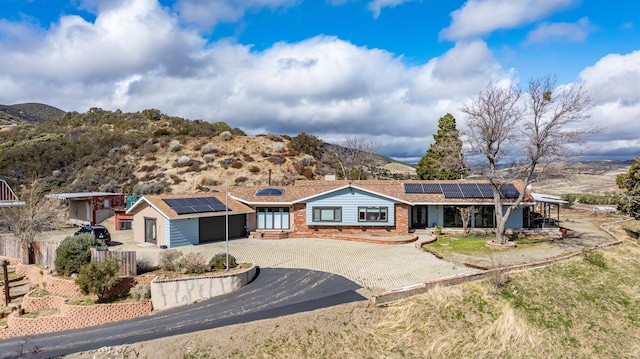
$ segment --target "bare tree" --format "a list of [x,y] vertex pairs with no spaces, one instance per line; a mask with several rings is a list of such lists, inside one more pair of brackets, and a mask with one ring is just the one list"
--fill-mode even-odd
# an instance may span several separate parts
[[37,235],[44,231],[57,228],[62,221],[63,211],[61,211],[59,201],[50,199],[45,197],[45,191],[42,185],[39,181],[34,181],[31,185],[25,188],[21,193],[20,199],[25,203],[24,206],[18,206],[8,209],[7,214],[7,221],[11,228],[15,237],[20,245],[21,261],[27,265],[29,262],[29,255],[32,250],[32,245]]
[[361,137],[346,137],[344,141],[340,143],[336,146],[332,146],[327,149],[327,153],[330,157],[338,166],[342,176],[345,179],[356,180],[365,179],[364,174],[367,166],[373,164],[375,159],[375,153],[379,150],[380,144]]
[[[582,122],[589,118],[593,100],[585,91],[582,84],[576,84],[557,87],[557,76],[548,75],[543,77],[531,79],[528,85],[528,92],[523,94],[520,88],[514,87],[507,88],[491,84],[460,109],[466,114],[467,131],[464,135],[471,152],[478,155],[485,160],[485,175],[492,186],[496,219],[496,241],[503,246],[506,242],[505,231],[506,223],[511,214],[522,202],[527,186],[536,180],[534,173],[537,168],[543,172],[548,164],[554,161],[570,157],[575,151],[570,145],[584,142],[587,136],[600,130],[598,128],[581,126]],[[501,185],[520,179],[524,183],[518,197],[507,201],[501,197],[500,191]],[[499,171],[498,164],[512,164],[510,171]]]
[[463,228],[463,233],[467,234],[468,232],[468,227],[470,223],[471,219],[471,216],[473,212],[473,207],[471,206],[467,206],[465,207],[458,207],[458,210],[461,216]]

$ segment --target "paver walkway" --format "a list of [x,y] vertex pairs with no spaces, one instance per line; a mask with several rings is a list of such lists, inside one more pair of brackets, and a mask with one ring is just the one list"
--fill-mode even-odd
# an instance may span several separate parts
[[[388,245],[365,243],[326,239],[297,239],[263,240],[246,238],[229,241],[230,252],[239,262],[253,262],[262,267],[302,268],[329,272],[349,278],[372,293],[415,285],[424,281],[447,277],[465,273],[473,273],[477,270],[453,264],[439,259],[431,254],[415,248],[413,244]],[[207,259],[218,253],[224,253],[226,246],[225,241],[200,245],[177,248],[185,253],[194,251],[202,253]]]

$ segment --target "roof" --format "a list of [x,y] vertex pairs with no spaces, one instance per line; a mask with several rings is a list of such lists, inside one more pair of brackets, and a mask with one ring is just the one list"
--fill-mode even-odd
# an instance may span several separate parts
[[[224,204],[227,200],[224,193],[216,192],[208,193],[182,194],[145,195],[137,201],[127,210],[126,214],[134,214],[143,203],[146,203],[157,210],[162,216],[168,219],[176,219],[197,218],[219,216],[226,215],[226,211],[178,214],[163,200],[168,199],[180,199],[193,198],[212,197],[216,198]],[[253,209],[242,203],[229,197],[227,205],[230,215],[238,214],[255,213]]]
[[[432,183],[489,183],[485,180],[426,181],[400,180],[360,180],[348,181],[344,180],[326,181],[319,181],[310,180],[306,181],[298,181],[293,185],[281,187],[271,186],[277,188],[284,188],[283,196],[256,196],[256,191],[266,187],[250,186],[232,186],[228,189],[232,198],[236,199],[250,205],[288,205],[306,201],[324,194],[334,192],[350,186],[368,192],[380,195],[391,199],[397,202],[401,202],[413,205],[440,204],[470,204],[493,203],[493,198],[447,198],[442,194],[405,193],[404,184]],[[533,199],[527,191],[523,200],[524,204],[532,203]],[[523,181],[514,181],[513,183],[519,191],[523,190]],[[221,192],[225,191],[224,185],[215,188]]]
[[0,200],[0,208],[7,208],[19,206],[24,206],[25,204],[25,202],[17,201],[10,201]]
[[564,200],[559,196],[537,193],[531,193],[531,195],[536,202],[550,203],[557,204],[566,204],[570,202]]
[[94,197],[113,196],[119,195],[120,197],[125,195],[122,193],[100,192],[79,192],[75,193],[66,193],[50,194],[45,197],[59,199],[85,199]]
[[25,202],[20,201],[14,192],[6,181],[0,178],[0,207],[7,207],[24,206]]

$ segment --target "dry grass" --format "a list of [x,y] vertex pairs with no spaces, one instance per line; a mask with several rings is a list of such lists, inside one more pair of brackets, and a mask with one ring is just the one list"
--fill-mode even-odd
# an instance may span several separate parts
[[640,357],[640,333],[637,329],[640,322],[640,293],[637,278],[640,278],[640,249],[631,243],[605,251],[606,268],[597,267],[579,257],[574,260],[531,271],[516,273],[502,288],[497,288],[489,281],[470,283],[455,287],[434,289],[427,294],[396,303],[387,308],[379,308],[383,317],[369,326],[357,326],[346,320],[343,330],[325,332],[310,323],[307,332],[268,338],[246,351],[227,352],[222,356],[236,358],[340,358],[347,357],[370,358],[541,358],[560,357],[583,358],[616,357]]

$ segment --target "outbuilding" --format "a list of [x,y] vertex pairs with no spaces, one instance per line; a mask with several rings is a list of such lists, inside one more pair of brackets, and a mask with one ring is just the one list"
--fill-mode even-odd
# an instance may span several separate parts
[[219,192],[211,192],[213,193],[145,195],[133,204],[125,213],[133,215],[134,229],[134,241],[141,243],[148,243],[165,248],[172,248],[224,240],[228,237],[229,239],[247,236],[248,215],[256,212],[252,208],[231,198],[225,198],[225,193]]
[[53,198],[67,200],[69,204],[68,211],[70,223],[78,226],[96,224],[101,222],[114,215],[114,208],[120,207],[124,207],[125,203],[125,198],[123,193],[98,192],[80,192],[76,193],[63,193],[46,195],[49,198]]

